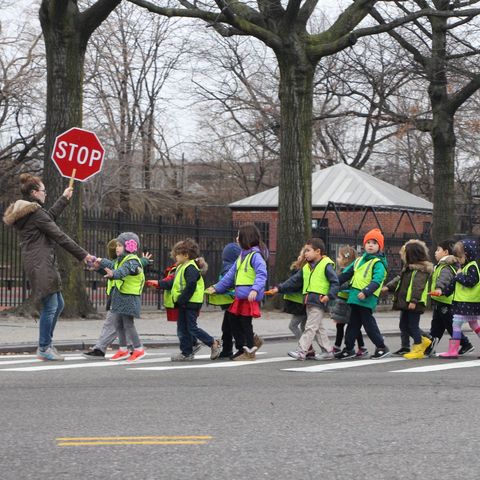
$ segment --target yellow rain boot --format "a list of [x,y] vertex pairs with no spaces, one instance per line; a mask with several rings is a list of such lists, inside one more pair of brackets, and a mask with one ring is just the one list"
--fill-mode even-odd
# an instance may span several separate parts
[[432,343],[432,341],[427,337],[422,336],[421,338],[422,340],[421,344],[422,348],[422,353],[424,354],[426,350]]
[[424,353],[423,355],[424,350],[422,346],[422,343],[418,344],[413,344],[412,348],[410,352],[403,355],[404,358],[409,359],[423,359],[424,357]]

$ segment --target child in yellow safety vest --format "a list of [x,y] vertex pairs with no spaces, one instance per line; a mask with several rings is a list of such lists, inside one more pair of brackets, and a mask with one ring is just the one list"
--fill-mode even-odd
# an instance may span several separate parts
[[[141,297],[145,281],[145,277],[141,261],[138,255],[140,249],[138,236],[131,232],[124,232],[117,237],[116,252],[117,257],[115,261],[105,259],[97,259],[97,265],[106,272],[105,276],[108,280],[107,285],[107,295],[111,295],[111,310],[114,319],[119,341],[119,350],[109,359],[113,361],[126,360],[130,362],[137,360],[145,355],[145,351],[143,347],[134,324],[134,317],[140,317]],[[126,346],[130,344],[134,347],[132,354]]]
[[[283,295],[284,305],[284,312],[291,314],[291,319],[289,323],[289,329],[294,335],[297,341],[299,340],[304,332],[307,318],[306,306],[304,302],[304,298],[301,287],[298,292],[286,293]],[[302,246],[296,261],[291,264],[290,267],[291,276],[293,276],[302,270],[307,261],[305,257],[305,247]],[[306,355],[306,359],[314,359],[316,353],[311,345]]]
[[199,246],[193,239],[188,238],[183,241],[177,243],[172,251],[177,265],[174,278],[170,280],[159,282],[159,287],[170,291],[174,307],[178,308],[177,333],[180,344],[180,353],[172,356],[171,361],[190,361],[194,360],[193,346],[195,338],[211,348],[210,358],[214,360],[220,355],[221,343],[198,326],[197,321],[203,302],[205,289],[202,275],[206,270],[207,266],[205,260],[200,257]]
[[258,347],[255,343],[252,320],[253,317],[257,318],[261,316],[260,303],[263,298],[267,279],[266,258],[268,254],[266,247],[263,243],[258,228],[253,224],[245,224],[239,228],[237,240],[242,250],[236,261],[221,280],[206,290],[209,295],[216,293],[223,294],[235,287],[234,302],[229,306],[228,311],[231,315],[230,321],[237,351],[230,358],[235,361],[255,360]]
[[[102,326],[101,333],[96,343],[90,350],[83,353],[83,357],[90,360],[95,360],[104,359],[107,349],[114,341],[117,337],[117,332],[115,316],[111,310],[111,296],[107,294],[106,303],[106,308],[107,312],[106,317]],[[107,245],[107,254],[109,259],[113,261],[117,259],[116,249],[117,243],[117,239],[116,238],[109,241]],[[142,266],[144,269],[152,263],[152,254],[145,252],[140,259]],[[105,270],[99,269],[99,262],[96,262],[93,269],[96,269],[98,274],[105,275]]]
[[[215,293],[207,296],[207,300],[210,305],[218,305],[224,312],[224,314],[221,328],[222,332],[222,350],[218,358],[229,359],[233,357],[233,333],[235,330],[235,316],[228,310],[234,301],[235,293],[233,288],[227,292],[222,294]],[[240,255],[241,251],[240,245],[236,242],[231,242],[226,245],[222,252],[222,267],[219,276],[220,281],[235,263]],[[254,333],[254,345],[258,350],[263,344],[263,339]]]
[[369,358],[377,360],[390,355],[390,351],[385,344],[373,313],[377,305],[382,286],[387,274],[387,261],[383,253],[384,245],[384,237],[379,229],[373,229],[365,234],[363,241],[365,251],[363,255],[355,260],[352,264],[345,268],[339,276],[340,286],[349,280],[350,284],[347,302],[351,308],[350,318],[345,334],[345,348],[334,356],[340,360],[355,358],[356,354],[354,347],[355,340],[363,327],[376,348],[374,354]]
[[412,239],[401,247],[400,254],[404,265],[400,275],[396,277],[381,290],[385,292],[389,291],[394,292],[393,309],[400,310],[400,327],[401,335],[408,335],[412,338],[414,343],[410,352],[404,353],[403,357],[409,359],[423,359],[425,351],[431,344],[431,340],[427,337],[422,335],[419,324],[421,315],[425,312],[428,297],[429,279],[433,271],[433,265],[429,260],[429,254],[427,246],[423,241]]
[[[349,321],[351,309],[347,302],[349,291],[349,286],[341,285],[338,293],[333,305],[330,309],[330,315],[336,324],[336,334],[335,343],[333,349],[334,354],[339,354],[342,350],[341,346],[344,338],[345,328]],[[344,246],[339,249],[337,257],[337,272],[340,274],[343,270],[354,262],[357,256],[356,251],[352,246]],[[358,349],[356,353],[356,357],[361,358],[366,357],[369,352],[365,345],[361,330],[357,337]]]
[[[432,318],[430,332],[430,336],[432,343],[425,352],[425,355],[434,356],[436,348],[446,329],[451,338],[453,334],[453,311],[452,313],[453,291],[451,295],[431,296],[432,314]],[[458,259],[453,254],[455,242],[452,238],[438,242],[435,254],[436,263],[431,279],[431,290],[444,290],[448,287],[455,276],[459,267]],[[474,348],[470,341],[462,332],[461,335],[459,355],[463,355],[472,352]]]
[[441,289],[438,288],[432,292],[432,296],[439,296],[443,295],[448,296],[453,293],[452,312],[453,310],[453,333],[452,338],[449,343],[449,348],[447,352],[438,355],[442,358],[458,358],[460,346],[462,326],[464,322],[468,322],[471,329],[480,337],[480,272],[478,263],[479,253],[479,247],[477,241],[472,239],[463,239],[455,244],[454,249],[454,254],[458,259],[462,267],[453,278],[448,287]]
[[283,293],[302,291],[307,314],[307,319],[304,331],[298,342],[298,350],[289,352],[288,355],[298,360],[305,360],[308,351],[315,339],[323,352],[314,358],[318,360],[334,359],[332,346],[330,342],[325,324],[325,312],[328,301],[334,299],[338,291],[339,284],[333,261],[326,254],[326,246],[321,238],[312,238],[304,245],[304,254],[307,262],[299,272],[284,282],[273,288],[268,293],[274,294],[278,292]]

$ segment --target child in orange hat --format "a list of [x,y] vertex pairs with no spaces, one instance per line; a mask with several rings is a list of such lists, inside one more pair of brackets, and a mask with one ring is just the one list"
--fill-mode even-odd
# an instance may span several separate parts
[[376,307],[381,290],[387,274],[387,262],[383,252],[384,246],[384,237],[380,229],[372,229],[364,235],[363,243],[365,252],[341,273],[339,277],[339,283],[351,282],[347,302],[351,308],[350,320],[345,333],[345,348],[334,356],[339,359],[347,359],[354,358],[356,354],[354,347],[355,340],[358,336],[363,326],[369,338],[376,346],[375,353],[369,358],[380,359],[390,355],[390,351],[386,345],[373,314]]

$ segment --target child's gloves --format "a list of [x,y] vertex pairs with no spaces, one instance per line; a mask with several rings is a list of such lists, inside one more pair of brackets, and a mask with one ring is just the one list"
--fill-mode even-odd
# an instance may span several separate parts
[[157,280],[146,280],[145,282],[145,286],[148,287],[152,287],[157,289],[159,288],[159,284]]
[[266,290],[264,293],[265,296],[272,296],[278,293],[278,289],[276,288],[271,288],[273,289]]

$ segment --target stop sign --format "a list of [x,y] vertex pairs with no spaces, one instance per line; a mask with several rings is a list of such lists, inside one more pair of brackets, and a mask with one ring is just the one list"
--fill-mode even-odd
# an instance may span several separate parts
[[65,177],[72,177],[73,170],[76,170],[75,175],[75,180],[85,181],[97,173],[101,170],[105,151],[96,134],[90,131],[78,128],[72,128],[56,137],[52,154],[52,159],[61,174]]

